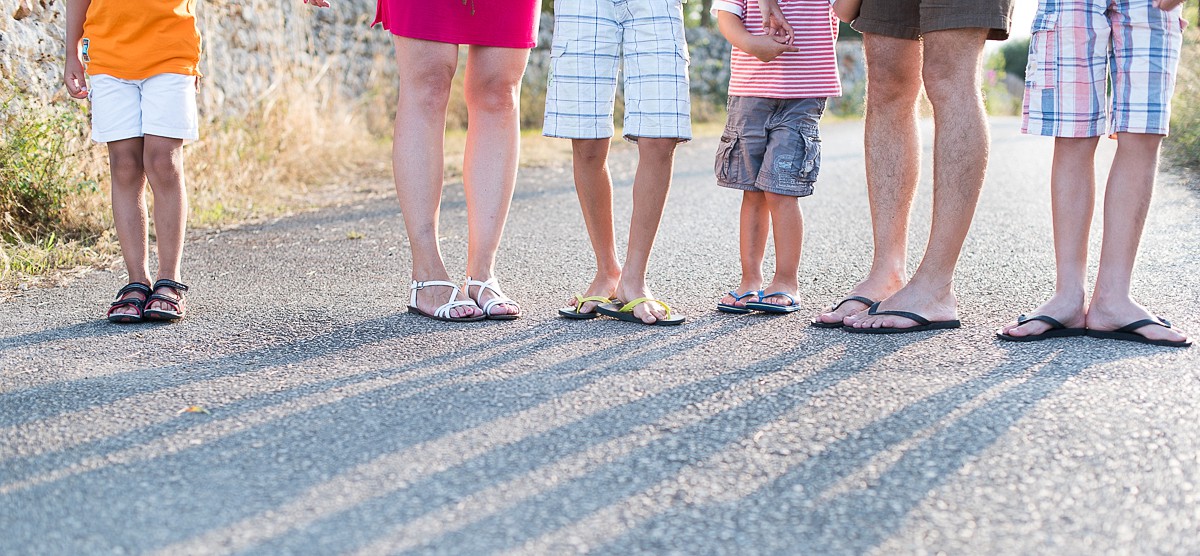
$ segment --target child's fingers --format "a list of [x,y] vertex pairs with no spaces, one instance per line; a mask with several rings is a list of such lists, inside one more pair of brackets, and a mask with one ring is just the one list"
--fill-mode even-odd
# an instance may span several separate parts
[[75,98],[86,98],[87,94],[87,90],[86,81],[78,74],[71,73],[66,76],[65,83],[69,95]]

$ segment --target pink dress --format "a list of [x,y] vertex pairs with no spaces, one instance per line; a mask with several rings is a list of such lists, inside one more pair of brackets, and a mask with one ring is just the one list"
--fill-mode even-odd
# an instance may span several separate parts
[[532,48],[536,43],[540,4],[539,0],[378,0],[377,15],[374,24],[382,23],[385,29],[398,36],[446,43],[515,48]]

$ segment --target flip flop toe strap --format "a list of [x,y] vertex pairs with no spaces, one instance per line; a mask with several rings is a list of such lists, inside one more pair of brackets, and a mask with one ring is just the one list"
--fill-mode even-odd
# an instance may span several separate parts
[[1165,328],[1172,328],[1171,324],[1165,319],[1156,317],[1152,318],[1139,320],[1114,330],[1114,332],[1121,333],[1133,333],[1137,330],[1146,326],[1155,325],[1161,326]]
[[666,311],[665,318],[669,319],[672,311],[668,304],[660,300],[646,297],[635,299],[622,305],[619,311],[625,313],[632,313],[637,306],[645,303],[652,302],[660,304]]
[[786,297],[790,302],[786,305],[778,305],[781,307],[788,307],[797,305],[797,300],[791,295],[785,292],[780,291],[768,294],[760,295],[760,300],[772,297]]
[[1022,314],[1017,317],[1017,322],[1019,326],[1030,322],[1039,321],[1049,325],[1051,330],[1065,329],[1067,327],[1058,320],[1046,315],[1037,315],[1029,318]]
[[736,302],[751,296],[758,296],[760,299],[762,296],[762,290],[751,290],[741,294],[738,293],[734,290],[730,290],[728,293],[734,300]]
[[897,316],[909,319],[915,322],[920,326],[926,326],[931,324],[931,321],[920,315],[911,312],[896,310],[879,310],[879,306],[881,302],[877,302],[872,304],[868,312],[869,315],[880,315]]
[[853,295],[845,298],[840,301],[830,309],[830,312],[834,312],[847,302],[854,301],[861,303],[869,307],[875,305],[876,301],[863,296]]
[[592,296],[584,297],[582,294],[576,293],[574,295],[576,302],[573,308],[576,314],[581,314],[580,310],[583,304],[587,302],[606,303],[610,303],[614,300],[605,296]]

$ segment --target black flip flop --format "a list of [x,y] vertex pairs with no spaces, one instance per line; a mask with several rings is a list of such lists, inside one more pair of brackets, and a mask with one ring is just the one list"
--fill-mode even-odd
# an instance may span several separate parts
[[[841,306],[850,301],[856,301],[864,304],[869,307],[875,304],[875,301],[865,297],[856,295],[846,297],[833,306],[829,312],[836,312]],[[839,328],[843,327],[843,322],[826,322],[814,320],[811,324],[811,326],[819,328]]]
[[1151,339],[1136,333],[1134,331],[1146,326],[1153,325],[1161,326],[1168,329],[1172,327],[1168,320],[1158,317],[1148,319],[1142,319],[1111,331],[1104,331],[1088,329],[1086,333],[1089,337],[1127,341],[1151,345],[1167,347],[1189,347],[1193,344],[1191,340],[1176,341],[1160,340]]
[[1087,328],[1068,328],[1055,318],[1044,315],[1037,315],[1033,317],[1027,317],[1022,314],[1016,318],[1018,325],[1022,325],[1029,322],[1038,321],[1048,324],[1051,328],[1039,334],[1024,336],[1016,336],[1004,333],[997,333],[996,336],[1000,339],[1012,342],[1029,342],[1038,341],[1055,338],[1076,337],[1084,336],[1087,332]]
[[910,312],[894,310],[877,310],[881,302],[875,302],[868,311],[868,315],[887,315],[903,317],[918,323],[915,327],[902,327],[857,328],[849,326],[842,326],[842,330],[852,333],[875,334],[894,334],[938,330],[953,329],[961,327],[961,321],[956,319],[944,321],[931,321],[920,315]]
[[[144,308],[152,292],[150,286],[139,282],[134,282],[126,285],[117,292],[115,300],[111,304],[106,315],[108,322],[123,324],[138,323],[144,321]],[[132,307],[137,310],[135,314],[114,314],[113,311],[123,307]],[[131,293],[143,293],[143,299],[123,297]]]
[[603,315],[612,317],[624,321],[646,325],[644,321],[633,314],[633,309],[642,303],[653,302],[660,304],[666,309],[666,316],[648,325],[655,326],[670,326],[682,324],[686,320],[684,316],[672,315],[670,307],[665,303],[656,299],[640,298],[627,303],[615,300],[611,303],[596,306],[596,311]]

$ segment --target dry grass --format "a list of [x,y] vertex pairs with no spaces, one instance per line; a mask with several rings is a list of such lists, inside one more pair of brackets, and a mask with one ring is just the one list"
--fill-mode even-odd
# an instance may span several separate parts
[[1186,8],[1186,18],[1193,22],[1185,31],[1185,36],[1174,100],[1171,123],[1171,134],[1166,143],[1166,153],[1172,162],[1183,167],[1200,168],[1200,26],[1196,25],[1200,16],[1200,8],[1193,5]]
[[[388,145],[366,132],[346,134],[346,130],[366,129],[362,107],[338,98],[313,96],[299,91],[281,91],[246,117],[207,123],[202,129],[202,139],[185,147],[185,169],[191,206],[189,226],[195,228],[224,227],[288,213],[348,202],[368,192],[356,185],[359,179],[387,176]],[[81,268],[107,268],[119,264],[119,246],[113,237],[106,152],[103,146],[79,140],[61,154],[68,181],[95,180],[96,188],[67,195],[57,221],[33,234],[8,234],[0,244],[0,297],[32,285],[57,282]],[[63,108],[26,106],[18,117],[37,118]]]

